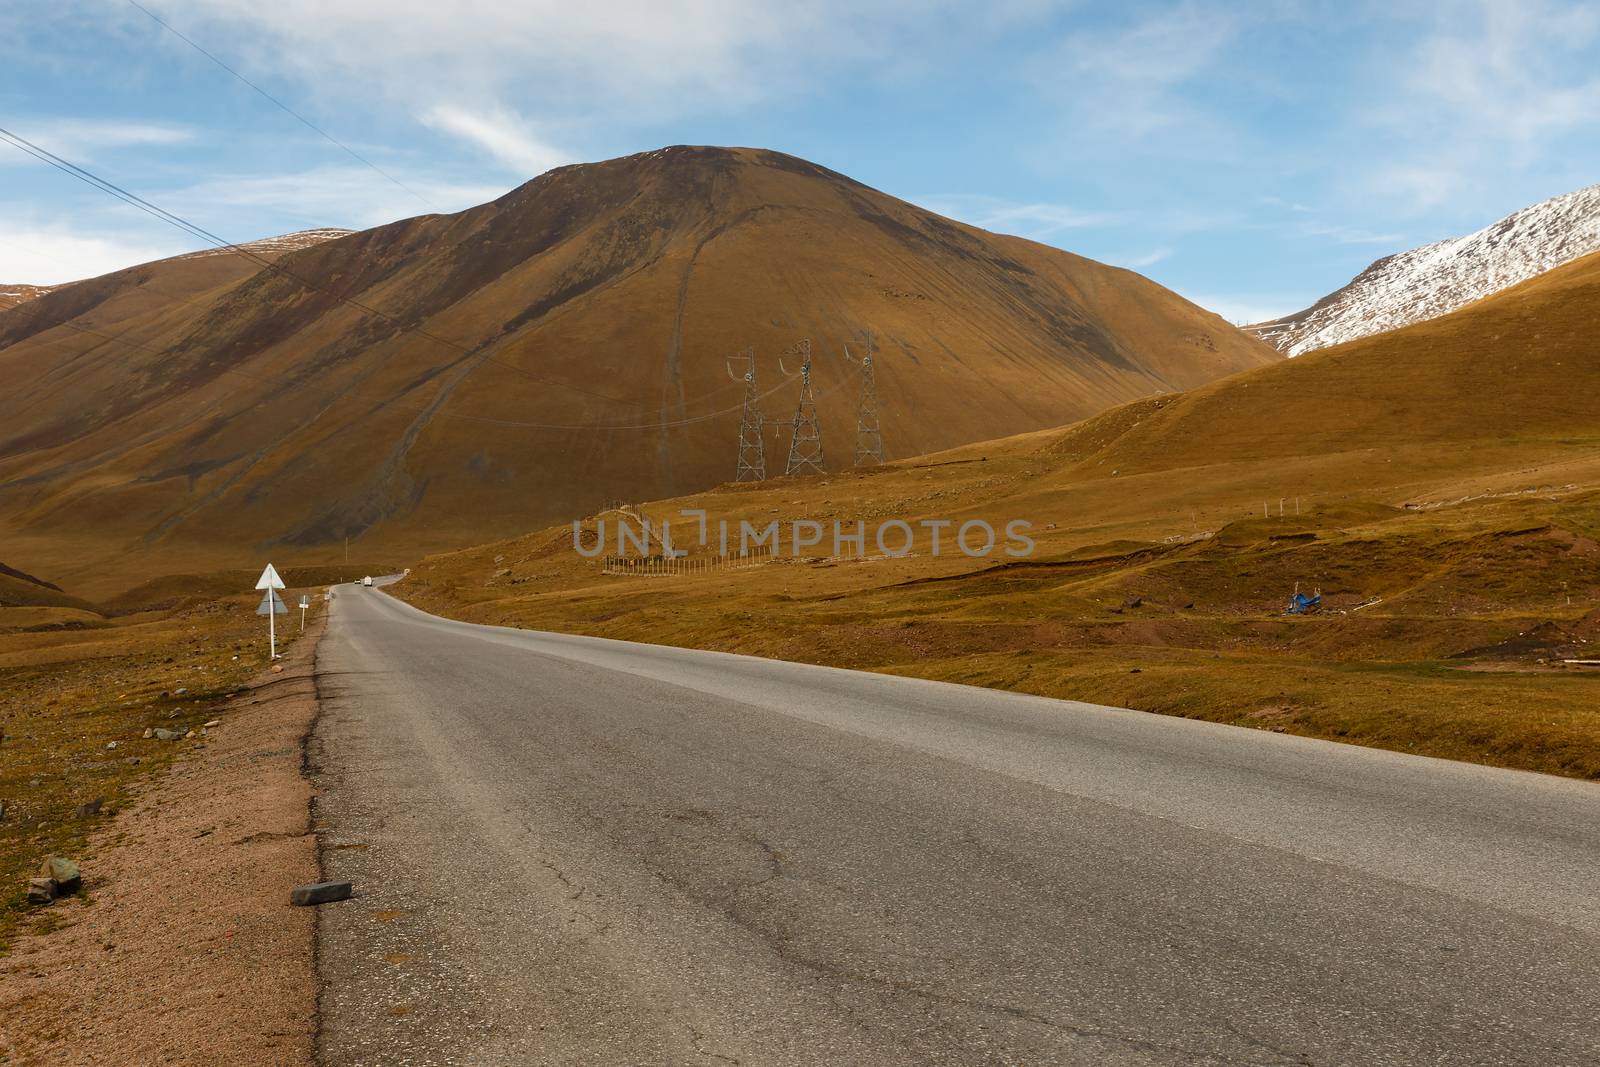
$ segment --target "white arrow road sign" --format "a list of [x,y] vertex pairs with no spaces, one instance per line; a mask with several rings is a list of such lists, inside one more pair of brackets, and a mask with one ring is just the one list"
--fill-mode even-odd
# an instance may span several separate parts
[[286,587],[272,564],[268,563],[256,585],[257,590],[266,590],[256,614],[265,615],[269,618],[269,642],[271,659],[276,659],[275,615],[287,612],[287,607],[276,591]]

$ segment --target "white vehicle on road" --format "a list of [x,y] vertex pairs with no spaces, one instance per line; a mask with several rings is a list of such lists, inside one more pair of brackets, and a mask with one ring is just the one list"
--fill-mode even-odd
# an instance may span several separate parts
[[373,584],[373,578],[370,576],[365,576],[362,580],[361,584],[366,587],[371,587]]

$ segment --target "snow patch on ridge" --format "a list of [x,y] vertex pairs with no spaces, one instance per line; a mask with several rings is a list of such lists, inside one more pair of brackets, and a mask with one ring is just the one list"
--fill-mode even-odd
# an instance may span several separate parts
[[37,286],[25,284],[10,284],[0,283],[0,312],[46,294],[59,286]]
[[1600,184],[1530,206],[1468,236],[1445,240],[1378,260],[1345,286],[1306,310],[1244,328],[1291,356],[1437,317],[1600,249]]
[[233,253],[234,247],[259,254],[285,254],[349,235],[355,231],[339,228],[316,228],[263,239],[225,248],[214,248],[206,249],[175,258],[192,259]]

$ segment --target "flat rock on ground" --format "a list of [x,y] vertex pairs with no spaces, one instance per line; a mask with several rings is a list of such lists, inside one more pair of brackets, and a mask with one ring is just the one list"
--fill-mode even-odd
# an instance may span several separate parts
[[82,866],[92,903],[66,898],[50,906],[65,928],[20,938],[0,963],[0,1063],[49,1063],[57,1066],[269,1064],[293,1067],[312,1064],[315,1020],[314,910],[289,905],[287,889],[320,878],[315,836],[310,831],[310,784],[301,776],[302,742],[315,718],[314,652],[317,632],[291,646],[283,673],[265,673],[233,703],[222,729],[182,759],[163,779],[149,783],[94,840]]

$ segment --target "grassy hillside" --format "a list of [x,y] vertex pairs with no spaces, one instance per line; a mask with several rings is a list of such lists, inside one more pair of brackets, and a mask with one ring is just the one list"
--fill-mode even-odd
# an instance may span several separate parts
[[94,605],[70,595],[52,583],[6,565],[0,561],[0,608],[53,608],[93,610]]
[[[685,508],[706,508],[711,521],[946,519],[1031,520],[1038,551],[1025,561],[943,555],[835,557],[831,544],[754,567],[681,577],[610,577],[572,551],[570,529],[556,529],[425,560],[397,590],[423,607],[470,619],[736,651],[988,685],[1582,777],[1600,777],[1600,674],[1564,661],[1600,657],[1600,357],[1581,329],[1600,307],[1600,257],[1591,257],[1442,319],[1232,377],[1184,395],[1135,403],[1070,427],[971,446],[878,470],[735,487],[638,508],[658,524]],[[1323,593],[1322,613],[1300,618],[1282,614],[1294,590]]]
[[[245,566],[266,549],[293,563],[334,563],[353,550],[387,558],[513,534],[622,498],[659,497],[711,487],[733,473],[742,386],[728,376],[727,357],[755,345],[767,416],[790,416],[799,386],[780,379],[777,354],[801,338],[812,338],[823,432],[835,466],[848,454],[860,377],[842,347],[874,339],[884,438],[890,454],[904,456],[1067,422],[1142,396],[1182,389],[1279,358],[1270,348],[1140,276],[1041,245],[957,224],[790,155],[752,150],[681,147],[548,173],[494,202],[458,214],[420,217],[289,253],[267,272],[229,256],[170,261],[59,289],[0,315],[0,530],[9,554],[99,597],[157,573]],[[775,434],[767,444],[780,465],[784,440]]]
[[[266,621],[253,613],[258,596],[224,576],[212,585],[229,593],[109,617],[81,609],[0,606],[0,800],[5,810],[0,822],[0,955],[20,923],[40,929],[61,918],[53,909],[29,908],[25,902],[27,880],[47,854],[63,854],[79,859],[92,879],[96,858],[85,850],[91,834],[142,785],[193,746],[206,744],[202,729],[228,697],[268,663]],[[287,570],[290,604],[301,590],[316,592],[316,575]],[[177,742],[143,737],[145,729],[158,727],[197,735]],[[298,638],[297,612],[279,626],[280,649]],[[77,810],[98,797],[106,802],[98,814]],[[321,597],[313,597],[312,615],[322,607]]]

